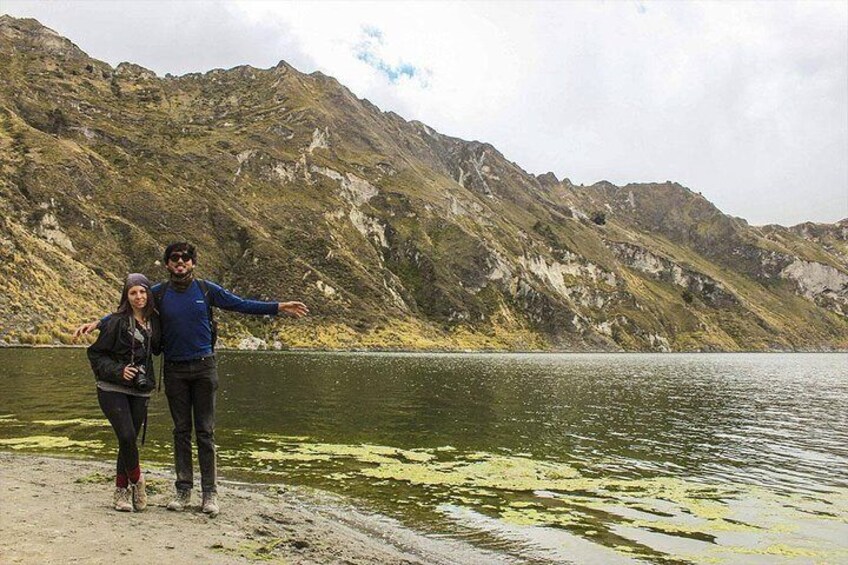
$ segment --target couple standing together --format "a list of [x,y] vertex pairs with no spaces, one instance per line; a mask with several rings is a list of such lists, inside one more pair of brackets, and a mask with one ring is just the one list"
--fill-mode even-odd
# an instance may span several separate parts
[[243,299],[211,282],[194,278],[194,268],[197,262],[195,246],[185,242],[169,244],[163,256],[170,279],[153,286],[143,274],[130,274],[127,278],[117,311],[102,320],[81,326],[75,333],[76,337],[100,328],[96,342],[88,348],[88,356],[97,381],[98,401],[115,432],[119,442],[114,507],[120,511],[144,510],[147,502],[144,480],[140,467],[137,437],[146,423],[148,402],[155,385],[152,356],[161,352],[164,356],[164,383],[174,427],[175,495],[166,508],[182,512],[190,502],[193,483],[192,448],[191,431],[195,429],[201,475],[202,511],[212,516],[218,515],[216,456],[214,437],[215,401],[218,381],[214,351],[216,329],[211,307],[257,315],[274,315],[282,313],[298,318],[309,312],[302,302],[266,302]]

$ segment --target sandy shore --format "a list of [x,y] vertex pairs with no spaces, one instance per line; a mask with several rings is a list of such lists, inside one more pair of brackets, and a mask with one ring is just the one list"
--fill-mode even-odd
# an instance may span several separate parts
[[185,562],[212,564],[269,562],[290,563],[499,563],[504,559],[460,542],[434,538],[406,529],[392,519],[360,511],[336,497],[297,488],[236,484],[223,481],[219,491],[221,515],[210,519],[199,511],[199,493],[194,493],[191,510],[178,514],[164,509],[172,490],[172,476],[163,471],[145,471],[150,493],[150,507],[141,513],[119,513],[111,509],[111,496],[114,489],[111,463],[0,452],[0,563],[95,563],[112,564]]

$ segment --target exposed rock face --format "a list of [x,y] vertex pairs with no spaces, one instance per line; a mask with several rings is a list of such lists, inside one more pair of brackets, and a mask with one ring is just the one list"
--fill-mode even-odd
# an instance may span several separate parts
[[310,154],[317,149],[329,149],[329,133],[327,127],[323,131],[317,128],[313,132],[312,140],[307,150]]
[[61,247],[71,253],[77,253],[70,239],[62,230],[59,225],[57,220],[53,214],[47,213],[42,218],[38,227],[38,232],[44,239]]
[[623,263],[629,267],[647,274],[659,280],[673,284],[683,289],[689,297],[698,296],[705,304],[716,307],[725,307],[738,304],[736,297],[725,288],[722,283],[702,273],[695,272],[672,261],[658,256],[641,247],[624,243],[611,243],[610,247]]
[[[844,265],[848,264],[848,219],[844,219],[834,224],[816,224],[808,222],[788,229],[794,233],[800,235],[805,239],[817,244],[840,259]],[[764,229],[774,232],[785,231],[786,229],[779,226],[768,226]]]
[[807,298],[826,308],[830,309],[842,315],[848,314],[848,274],[828,265],[797,259],[781,271],[781,276],[794,281],[803,295]]
[[[297,326],[221,315],[224,344],[240,347],[430,347],[597,350],[738,350],[848,348],[848,223],[755,227],[726,215],[701,196],[676,183],[576,186],[549,173],[537,177],[522,170],[489,144],[452,138],[359,99],[335,80],[319,73],[304,75],[283,62],[269,70],[247,67],[162,78],[136,64],[124,63],[115,68],[87,56],[70,42],[34,21],[0,16],[0,272],[0,341],[49,343],[64,338],[72,325],[113,309],[124,274],[139,270],[158,280],[165,275],[156,261],[167,242],[185,238],[199,245],[201,274],[250,297],[303,299],[313,314]],[[242,337],[253,329],[265,339]],[[55,295],[71,297],[56,305]]]

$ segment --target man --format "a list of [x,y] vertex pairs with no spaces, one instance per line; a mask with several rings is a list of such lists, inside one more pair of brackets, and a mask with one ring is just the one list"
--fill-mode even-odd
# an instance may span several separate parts
[[[218,381],[214,351],[215,324],[211,317],[211,306],[242,313],[260,315],[273,315],[283,313],[299,318],[309,313],[307,307],[301,302],[264,302],[243,299],[211,282],[195,279],[196,251],[194,246],[185,241],[169,244],[164,253],[164,261],[170,276],[167,282],[151,287],[160,315],[164,361],[164,382],[170,410],[174,424],[174,455],[176,475],[176,496],[167,506],[168,510],[183,511],[190,501],[193,482],[191,430],[194,422],[201,475],[202,511],[212,516],[218,515],[216,456],[214,437],[215,405]],[[75,335],[87,333],[98,327],[99,321],[79,327]]]

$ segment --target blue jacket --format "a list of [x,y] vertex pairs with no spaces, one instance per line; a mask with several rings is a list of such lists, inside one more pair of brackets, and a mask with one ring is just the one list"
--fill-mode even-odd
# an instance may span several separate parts
[[[180,293],[169,283],[161,299],[157,304],[160,315],[162,334],[162,349],[166,361],[181,361],[201,358],[212,354],[212,330],[207,307],[200,285],[195,279],[186,291]],[[240,297],[207,280],[210,303],[214,307],[247,314],[264,315],[276,315],[278,311],[278,303],[249,300]],[[162,283],[153,286],[151,290],[155,297]]]

